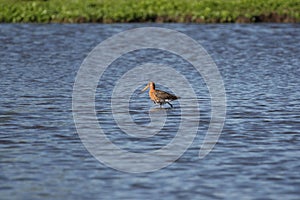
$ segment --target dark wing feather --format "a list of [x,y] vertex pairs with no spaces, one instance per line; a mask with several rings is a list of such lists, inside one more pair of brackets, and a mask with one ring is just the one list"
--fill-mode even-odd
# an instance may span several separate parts
[[166,101],[170,101],[178,99],[178,97],[174,95],[168,93],[164,91],[159,90],[155,90],[155,94],[158,99],[162,102]]

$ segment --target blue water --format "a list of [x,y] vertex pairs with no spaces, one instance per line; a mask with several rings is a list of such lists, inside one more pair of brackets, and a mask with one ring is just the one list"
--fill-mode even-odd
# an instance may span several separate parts
[[[1,199],[192,199],[300,199],[300,193],[300,67],[300,43],[299,24],[240,24],[212,25],[177,24],[116,24],[112,25],[90,24],[76,24],[72,25],[52,24],[43,25],[35,24],[0,24],[0,191]],[[227,112],[224,127],[218,142],[211,153],[203,159],[198,158],[199,150],[208,127],[210,116],[210,97],[204,82],[192,73],[181,71],[191,80],[200,82],[199,89],[195,91],[199,97],[201,116],[198,134],[194,142],[181,158],[169,166],[155,172],[135,174],[121,172],[108,167],[93,157],[86,149],[77,134],[72,115],[72,92],[76,74],[82,62],[91,50],[102,41],[115,34],[125,30],[146,26],[156,26],[174,29],[188,35],[200,43],[212,57],[217,65],[223,78],[227,100]],[[171,140],[178,128],[177,124],[180,111],[178,103],[174,102],[175,109],[167,110],[168,121],[162,132],[156,136],[145,141],[133,140],[124,136],[116,126],[109,109],[105,110],[100,100],[109,96],[96,96],[97,116],[109,137],[114,143],[132,151],[144,151],[148,144],[155,149],[160,148]],[[114,63],[130,67],[145,62],[163,62],[183,69],[189,65],[171,55],[150,50],[134,52],[129,56]],[[130,114],[137,124],[149,124],[148,110],[158,108],[148,100],[147,94],[133,97],[140,99],[140,103],[132,99]],[[109,92],[121,71],[108,70],[102,82],[107,83]]]

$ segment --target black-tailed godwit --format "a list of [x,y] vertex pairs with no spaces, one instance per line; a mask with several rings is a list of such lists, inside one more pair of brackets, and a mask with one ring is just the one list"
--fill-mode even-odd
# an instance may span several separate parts
[[173,106],[170,102],[174,100],[181,98],[174,95],[168,93],[164,91],[158,90],[155,89],[155,83],[153,82],[149,82],[145,88],[141,91],[143,92],[149,88],[150,88],[149,92],[149,96],[152,101],[156,104],[160,104],[160,108],[163,104],[168,103],[172,108]]

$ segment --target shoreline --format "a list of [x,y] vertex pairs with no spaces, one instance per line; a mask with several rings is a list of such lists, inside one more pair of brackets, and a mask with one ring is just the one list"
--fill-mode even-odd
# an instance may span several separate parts
[[0,0],[0,23],[101,23],[105,24],[114,23],[145,23],[149,22],[162,23],[254,23],[300,23],[300,0],[200,0],[138,0],[91,0],[87,1],[83,0]]

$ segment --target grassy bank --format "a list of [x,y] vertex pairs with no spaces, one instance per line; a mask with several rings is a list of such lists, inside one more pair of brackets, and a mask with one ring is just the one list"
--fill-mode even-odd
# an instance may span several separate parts
[[74,23],[91,22],[109,23],[120,22],[185,22],[208,23],[243,22],[300,22],[300,0],[0,0],[0,22],[41,22],[45,23],[54,22]]

